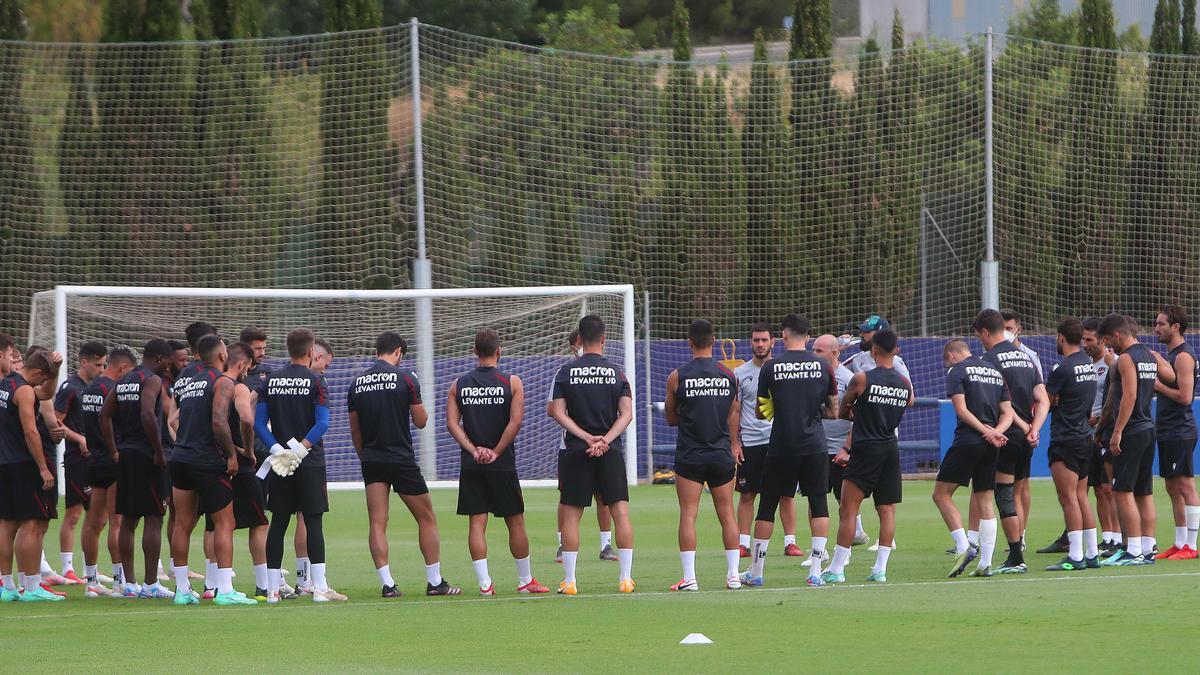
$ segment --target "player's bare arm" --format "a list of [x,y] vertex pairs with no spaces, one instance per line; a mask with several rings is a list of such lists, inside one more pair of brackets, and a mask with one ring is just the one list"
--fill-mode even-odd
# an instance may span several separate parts
[[857,373],[852,378],[845,391],[839,411],[839,418],[853,420],[853,406],[859,395],[865,390],[866,382],[866,373]]
[[162,379],[156,375],[150,375],[142,386],[140,401],[140,417],[143,433],[154,454],[154,463],[160,467],[166,466],[165,454],[158,425],[158,411],[154,409],[162,388]]
[[255,411],[255,393],[244,384],[239,382],[235,385],[233,398],[235,410],[239,418],[239,429],[241,438],[245,447],[236,450],[251,460],[256,459],[253,452],[254,442],[254,436],[253,419]]
[[740,397],[735,396],[732,403],[728,416],[727,423],[729,430],[731,445],[731,452],[736,463],[740,465],[744,460],[744,453],[740,433],[741,404]]
[[1155,382],[1155,393],[1182,405],[1190,405],[1194,397],[1195,376],[1195,360],[1188,352],[1181,352],[1175,359],[1179,367],[1174,369],[1176,374],[1175,387],[1168,386],[1160,377]]
[[1116,416],[1113,432],[1109,445],[1109,450],[1115,457],[1121,453],[1120,445],[1123,435],[1124,428],[1127,424],[1132,414],[1136,401],[1137,372],[1132,357],[1127,353],[1121,355],[1116,362],[1118,375],[1121,379],[1123,395]]
[[37,397],[33,387],[23,386],[16,391],[14,397],[15,403],[18,407],[19,417],[25,442],[42,478],[44,490],[50,490],[54,485],[54,476],[48,468],[36,422],[38,412]]
[[214,439],[226,458],[227,464],[227,471],[230,475],[237,473],[237,449],[233,442],[232,433],[229,423],[228,412],[229,406],[233,396],[234,384],[232,380],[222,376],[216,382],[213,393],[212,414],[212,430]]
[[678,426],[679,420],[678,402],[676,400],[675,391],[678,385],[678,370],[673,370],[667,378],[666,387],[665,408],[664,410],[667,422],[669,426]]
[[510,375],[510,387],[512,391],[512,399],[510,403],[509,420],[494,448],[489,449],[492,456],[489,460],[489,464],[510,448],[520,430],[523,421],[524,399],[523,384],[518,376]]
[[472,455],[476,462],[485,463],[481,461],[481,455],[484,448],[475,445],[466,433],[461,421],[461,410],[457,400],[457,379],[455,379],[450,386],[447,399],[446,418],[447,430],[464,451]]
[[110,454],[114,463],[119,463],[119,453],[115,438],[113,423],[113,417],[116,411],[116,402],[115,387],[106,396],[102,406],[99,422],[102,438],[110,450]]

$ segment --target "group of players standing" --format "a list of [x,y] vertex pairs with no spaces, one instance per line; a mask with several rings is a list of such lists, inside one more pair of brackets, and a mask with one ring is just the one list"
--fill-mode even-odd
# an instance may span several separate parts
[[[83,508],[85,579],[79,581],[65,552],[62,578],[86,585],[85,596],[172,598],[183,606],[210,597],[219,605],[271,603],[306,593],[318,602],[345,600],[327,582],[322,516],[328,509],[323,438],[330,424],[325,376],[334,351],[306,328],[287,334],[288,365],[271,373],[264,365],[266,334],[249,328],[228,346],[208,323],[196,322],[186,330],[188,343],[151,339],[139,363],[130,349],[84,343],[77,371],[54,393],[61,355],[33,346],[21,357],[7,336],[0,337],[0,601],[58,601],[65,597],[46,584],[42,542],[56,510],[54,443],[66,438],[66,552]],[[1049,570],[1151,564],[1156,558],[1195,559],[1200,505],[1191,476],[1197,426],[1191,410],[1198,360],[1183,338],[1187,314],[1172,305],[1157,316],[1156,333],[1170,351],[1165,358],[1138,342],[1136,323],[1122,315],[1060,323],[1056,345],[1064,359],[1043,382],[1038,357],[1018,341],[1016,316],[985,309],[972,326],[986,353],[974,357],[963,339],[945,345],[946,391],[958,418],[955,436],[939,471],[933,497],[954,539],[952,578],[977,559],[972,576],[1023,573],[1031,458],[1043,423],[1053,409],[1049,458],[1064,517],[1064,559]],[[870,581],[885,582],[902,488],[897,428],[916,397],[894,333],[883,318],[872,316],[861,326],[862,352],[840,363],[841,339],[823,334],[808,348],[812,324],[793,313],[781,321],[784,353],[773,357],[775,335],[765,323],[751,328],[752,360],[731,371],[713,357],[714,329],[706,319],[692,322],[687,337],[694,358],[668,376],[665,409],[668,423],[679,428],[675,459],[682,578],[671,590],[697,591],[695,525],[702,493],[708,486],[722,530],[729,588],[760,586],[776,512],[783,511],[786,555],[805,557],[795,542],[794,496],[806,496],[812,536],[807,584],[844,583],[852,546],[867,542],[860,515],[861,502],[872,496],[881,523]],[[577,355],[556,374],[546,412],[564,428],[559,454],[561,594],[578,594],[576,574],[581,513],[596,498],[615,524],[620,592],[634,592],[632,535],[621,437],[633,417],[631,391],[622,371],[604,357],[604,322],[585,316],[572,342]],[[475,337],[476,368],[453,381],[447,395],[447,429],[461,448],[458,514],[469,516],[469,548],[482,595],[496,594],[487,565],[486,527],[489,513],[505,520],[520,593],[549,593],[532,575],[515,451],[525,403],[521,379],[498,369],[501,346],[496,332],[484,328]],[[428,424],[416,375],[400,365],[408,346],[397,333],[385,332],[376,341],[376,361],[353,381],[347,401],[351,437],[362,466],[370,524],[369,546],[385,598],[400,596],[390,572],[386,530],[391,489],[400,496],[418,524],[429,595],[459,595],[461,590],[441,577],[437,520],[413,451],[410,427]],[[1175,546],[1157,552],[1151,476],[1155,437],[1177,524]],[[250,597],[233,589],[233,532],[247,528],[257,591]],[[192,590],[188,545],[201,513],[206,516],[204,595]],[[297,515],[297,588],[286,585],[281,560],[292,515]],[[114,571],[110,590],[97,570],[99,537],[106,524]],[[175,591],[165,589],[159,556],[166,519]],[[841,504],[833,556],[827,554],[830,491]],[[972,486],[968,530],[951,498],[956,488]],[[134,538],[141,526],[145,583],[134,583]],[[1006,562],[993,570],[992,557],[1000,526],[1010,546]],[[1104,538],[1098,538],[1087,494],[1094,487]],[[739,574],[740,557],[752,557],[750,569]],[[14,551],[21,582],[12,578]]]

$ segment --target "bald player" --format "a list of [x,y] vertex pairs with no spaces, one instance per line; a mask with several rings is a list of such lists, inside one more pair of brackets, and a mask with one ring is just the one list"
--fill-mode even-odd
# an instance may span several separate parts
[[[840,451],[849,449],[848,441],[852,424],[852,420],[840,417],[836,419],[823,419],[822,423],[826,434],[828,455],[830,460],[829,471],[829,490],[840,504],[844,466],[835,460]],[[840,410],[847,388],[855,373],[839,361],[841,345],[836,337],[831,334],[824,334],[815,339],[812,348],[814,353],[831,363],[835,367],[834,376],[838,386],[837,404]],[[856,517],[856,527],[852,542],[855,546],[868,543],[870,539],[862,525],[861,513]],[[872,350],[872,363],[877,364],[878,360]]]

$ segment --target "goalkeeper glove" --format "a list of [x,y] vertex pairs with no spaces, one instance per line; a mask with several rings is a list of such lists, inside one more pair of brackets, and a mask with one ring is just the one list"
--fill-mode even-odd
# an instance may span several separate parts
[[287,449],[279,443],[274,443],[271,447],[269,451],[272,456],[279,455],[287,452]]
[[769,397],[758,397],[758,409],[762,414],[765,419],[769,421],[773,420],[774,414],[773,398]]
[[288,442],[288,446],[297,459],[297,464],[302,461],[309,454],[310,450],[302,444],[303,443],[291,437]]
[[294,471],[293,466],[294,455],[285,449],[282,453],[270,455],[268,459],[272,471],[281,477],[285,477],[289,475]]

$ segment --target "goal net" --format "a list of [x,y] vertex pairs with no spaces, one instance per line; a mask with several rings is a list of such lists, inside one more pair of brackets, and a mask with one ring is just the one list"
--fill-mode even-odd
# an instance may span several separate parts
[[[583,314],[597,314],[606,323],[606,357],[626,370],[632,389],[636,391],[633,338],[633,289],[629,286],[584,286],[574,287],[362,291],[86,287],[61,287],[34,295],[30,342],[54,346],[65,354],[72,370],[80,344],[89,340],[132,346],[137,354],[149,338],[183,339],[186,325],[200,319],[215,325],[225,340],[236,340],[243,327],[260,327],[268,333],[268,366],[276,369],[287,362],[284,338],[293,327],[308,327],[331,344],[335,358],[325,373],[330,388],[331,429],[324,437],[330,483],[353,487],[361,482],[360,466],[348,432],[346,397],[354,378],[373,362],[375,339],[384,330],[397,331],[410,342],[404,364],[416,370],[430,419],[424,430],[414,430],[415,449],[427,481],[457,480],[460,448],[446,431],[445,402],[451,381],[474,367],[472,347],[476,331],[489,326],[499,333],[502,351],[501,368],[520,376],[525,386],[524,423],[516,441],[519,475],[527,485],[554,484],[561,429],[545,412],[556,370],[571,357],[567,337]],[[627,462],[631,478],[636,480],[636,421],[626,434]],[[422,304],[427,302],[428,322],[420,320]]]

